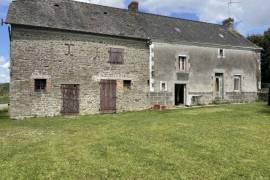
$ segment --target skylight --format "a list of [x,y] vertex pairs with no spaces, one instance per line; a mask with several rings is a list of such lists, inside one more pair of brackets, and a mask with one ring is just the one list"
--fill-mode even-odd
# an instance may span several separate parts
[[175,30],[176,31],[179,33],[181,33],[181,30],[177,27],[174,28]]
[[224,38],[224,35],[223,34],[219,34],[220,37],[223,38]]

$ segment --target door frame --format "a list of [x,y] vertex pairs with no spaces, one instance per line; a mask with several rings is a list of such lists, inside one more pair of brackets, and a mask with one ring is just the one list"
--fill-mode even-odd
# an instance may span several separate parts
[[[185,83],[174,83],[174,106],[182,106],[186,105],[187,99],[187,84]],[[183,85],[184,88],[183,93],[183,104],[176,105],[176,100],[175,98],[176,94],[176,90],[175,92],[176,88],[176,85]]]
[[[116,113],[117,109],[116,95],[117,87],[117,82],[116,80],[108,79],[104,79],[100,80],[100,109],[99,107],[100,112],[105,114],[106,113]],[[109,95],[106,93],[110,93]],[[106,99],[107,98],[109,99]]]
[[[214,94],[215,98],[219,98],[224,99],[224,91],[225,93],[224,88],[224,73],[215,73],[214,78]],[[218,79],[219,86],[219,90],[217,93],[217,86],[216,88],[217,84],[217,80]]]
[[[80,84],[62,84],[60,85],[61,93],[61,99],[62,103],[61,110],[61,114],[66,115],[75,115],[80,113]],[[76,111],[71,112],[67,112],[65,109],[65,107],[64,102],[65,104],[65,99],[68,99],[68,101],[73,101],[71,100],[75,101],[73,103],[76,101],[77,101],[76,103],[78,107],[77,106]],[[73,86],[73,87],[77,92],[76,91],[77,96],[68,98],[64,97],[64,89],[70,89],[66,86]]]

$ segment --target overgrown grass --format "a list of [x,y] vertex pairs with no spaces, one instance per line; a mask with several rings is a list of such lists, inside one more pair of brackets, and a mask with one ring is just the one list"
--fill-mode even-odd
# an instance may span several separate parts
[[241,105],[225,105],[217,107],[172,110],[161,112],[148,111],[125,113],[113,115],[100,115],[77,117],[73,118],[65,117],[30,119],[22,121],[15,121],[9,120],[6,112],[0,112],[0,179],[246,179],[270,179],[270,108],[261,103]]

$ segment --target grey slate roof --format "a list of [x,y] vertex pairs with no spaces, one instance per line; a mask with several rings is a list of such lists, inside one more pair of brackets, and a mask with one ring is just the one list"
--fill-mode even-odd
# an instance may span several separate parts
[[259,48],[235,31],[228,30],[227,28],[221,25],[181,19],[145,13],[139,12],[132,12],[126,9],[122,9],[103,6],[69,0],[17,0],[12,2],[9,8],[7,19],[7,23],[12,24],[52,28],[85,32],[127,37],[131,38],[148,39],[158,42],[176,43],[180,44],[184,42],[204,44],[212,44],[230,46],[252,48]]

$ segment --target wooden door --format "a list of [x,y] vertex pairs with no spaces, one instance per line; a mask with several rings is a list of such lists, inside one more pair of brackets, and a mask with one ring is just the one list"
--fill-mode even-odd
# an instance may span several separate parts
[[115,113],[116,111],[116,80],[101,80],[100,87],[100,111],[103,113]]
[[79,85],[75,84],[63,84],[62,86],[61,84],[62,100],[62,108],[61,112],[64,114],[78,114],[79,112]]

